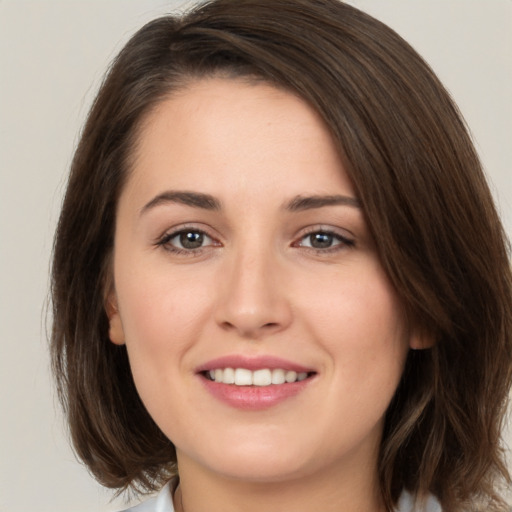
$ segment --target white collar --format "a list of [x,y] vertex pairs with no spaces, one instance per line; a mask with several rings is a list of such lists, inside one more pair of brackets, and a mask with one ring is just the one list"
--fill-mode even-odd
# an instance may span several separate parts
[[437,500],[434,496],[430,496],[425,503],[424,507],[420,509],[414,506],[414,499],[412,495],[406,491],[404,491],[401,496],[398,503],[397,507],[396,512],[442,512],[441,506]]

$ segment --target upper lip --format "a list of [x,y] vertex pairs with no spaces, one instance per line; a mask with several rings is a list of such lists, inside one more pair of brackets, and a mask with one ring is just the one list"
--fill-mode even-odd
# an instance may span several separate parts
[[200,365],[196,370],[199,373],[217,369],[230,368],[242,368],[254,371],[261,369],[281,369],[294,371],[298,373],[305,372],[309,373],[314,371],[312,368],[278,357],[266,355],[250,357],[239,355],[228,355],[222,357],[216,358]]

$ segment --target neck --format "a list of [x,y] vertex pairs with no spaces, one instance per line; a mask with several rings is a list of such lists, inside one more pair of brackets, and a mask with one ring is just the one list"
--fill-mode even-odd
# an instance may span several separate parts
[[274,482],[249,482],[221,476],[211,472],[187,459],[186,463],[180,465],[180,484],[175,495],[175,512],[237,512],[241,510],[245,512],[281,512],[286,509],[296,512],[310,512],[316,510],[327,512],[349,511],[354,512],[385,512],[380,492],[377,474],[370,473],[361,468],[349,468],[345,471],[341,468],[326,468],[321,472]]

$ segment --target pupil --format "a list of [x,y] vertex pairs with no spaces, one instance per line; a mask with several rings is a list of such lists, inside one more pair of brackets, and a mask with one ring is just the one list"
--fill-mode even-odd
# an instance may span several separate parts
[[203,245],[204,238],[203,234],[195,232],[188,232],[180,234],[180,242],[182,246],[187,249],[194,249],[199,248]]
[[332,246],[333,239],[333,235],[325,233],[317,233],[311,236],[311,246],[315,248],[328,248]]

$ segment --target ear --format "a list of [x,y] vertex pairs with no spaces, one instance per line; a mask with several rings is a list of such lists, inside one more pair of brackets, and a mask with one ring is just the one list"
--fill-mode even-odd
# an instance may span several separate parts
[[409,347],[414,350],[420,350],[429,349],[433,347],[436,342],[433,334],[424,330],[426,329],[415,328],[411,334],[409,338]]
[[108,295],[105,302],[105,308],[106,312],[109,322],[109,337],[112,343],[118,345],[122,345],[125,343],[125,339],[124,332],[121,319],[118,308],[117,297],[114,291],[111,291]]

